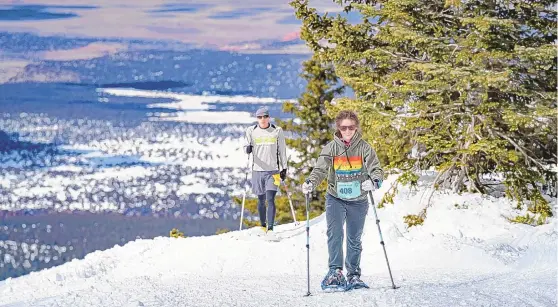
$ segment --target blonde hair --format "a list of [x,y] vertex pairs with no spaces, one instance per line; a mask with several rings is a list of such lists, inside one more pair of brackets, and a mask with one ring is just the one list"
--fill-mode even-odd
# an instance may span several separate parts
[[338,133],[339,131],[339,127],[342,120],[348,119],[354,121],[357,128],[358,130],[360,127],[360,121],[359,121],[357,113],[351,110],[341,110],[337,115],[335,119],[336,129]]

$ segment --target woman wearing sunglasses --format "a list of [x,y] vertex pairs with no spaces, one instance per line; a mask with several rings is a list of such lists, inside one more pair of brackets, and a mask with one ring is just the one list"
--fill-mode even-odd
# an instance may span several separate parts
[[[340,112],[335,119],[336,129],[333,140],[324,146],[314,168],[302,188],[304,194],[311,193],[327,176],[326,212],[329,261],[329,270],[321,284],[323,290],[330,291],[344,291],[368,286],[360,279],[361,272],[360,263],[362,249],[361,244],[361,238],[368,209],[367,193],[380,187],[384,174],[376,154],[371,145],[362,139],[362,135],[359,129],[359,120],[356,112],[344,110]],[[344,234],[343,227],[346,220],[347,234],[347,256],[343,259],[343,241]],[[347,279],[343,274],[343,260],[347,271]]]

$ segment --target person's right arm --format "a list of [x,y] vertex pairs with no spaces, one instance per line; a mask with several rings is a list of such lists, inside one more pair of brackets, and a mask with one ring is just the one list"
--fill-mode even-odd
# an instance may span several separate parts
[[308,179],[312,185],[312,188],[315,189],[327,176],[329,171],[332,164],[332,160],[331,149],[332,143],[328,143],[322,150],[315,166],[311,173],[308,177]]
[[251,153],[253,148],[252,141],[252,133],[253,129],[252,126],[249,126],[245,132],[245,142],[244,147],[245,153],[249,154]]

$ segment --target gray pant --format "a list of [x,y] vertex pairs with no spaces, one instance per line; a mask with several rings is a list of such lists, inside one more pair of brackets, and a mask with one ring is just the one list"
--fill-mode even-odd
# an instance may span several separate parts
[[326,213],[329,261],[329,268],[343,268],[343,251],[344,223],[347,222],[347,253],[345,261],[345,265],[347,269],[347,276],[356,275],[361,276],[360,262],[362,249],[361,239],[365,221],[369,205],[367,199],[356,201],[347,201],[334,197],[328,193],[326,196]]
[[259,195],[265,195],[267,191],[277,191],[280,183],[279,174],[279,170],[273,171],[252,171],[252,189],[254,194]]

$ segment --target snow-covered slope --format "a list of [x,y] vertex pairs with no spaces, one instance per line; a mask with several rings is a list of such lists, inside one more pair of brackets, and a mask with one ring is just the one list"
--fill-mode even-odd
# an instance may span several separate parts
[[[306,234],[303,227],[293,231],[287,231],[295,225],[281,225],[277,233],[284,238],[279,242],[264,241],[256,228],[213,236],[178,239],[161,237],[153,240],[139,240],[104,251],[99,251],[55,268],[0,282],[0,306],[327,306],[557,306],[557,222],[555,218],[547,225],[536,227],[509,223],[506,218],[517,214],[508,201],[474,194],[456,195],[435,195],[425,225],[406,229],[402,216],[420,211],[418,203],[423,193],[402,189],[395,199],[395,204],[377,210],[395,283],[400,289],[392,289],[372,209],[369,213],[363,237],[362,278],[372,288],[340,293],[321,293],[319,284],[327,269],[326,226],[324,215],[312,220],[310,231],[310,254],[311,296],[306,298]],[[389,180],[381,190],[373,194],[378,200],[389,186]]]

